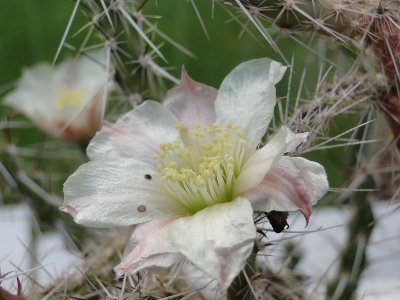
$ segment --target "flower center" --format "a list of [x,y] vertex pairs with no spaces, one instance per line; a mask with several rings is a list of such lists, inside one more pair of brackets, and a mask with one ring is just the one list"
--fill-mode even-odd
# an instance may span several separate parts
[[153,157],[158,163],[158,170],[161,175],[161,179],[163,184],[170,195],[174,200],[179,202],[186,208],[188,213],[192,214],[204,208],[214,204],[228,202],[233,200],[233,192],[235,183],[240,171],[244,154],[244,146],[246,142],[240,129],[235,124],[229,124],[225,130],[216,123],[212,126],[200,125],[196,125],[195,129],[190,131],[185,127],[183,123],[179,123],[175,126],[179,131],[181,137],[174,142],[160,145],[160,154]]
[[64,88],[66,87],[61,87],[59,91],[59,95],[56,99],[55,104],[56,109],[60,110],[67,107],[76,107],[81,105],[84,99],[84,94],[82,91],[78,90],[71,90]]

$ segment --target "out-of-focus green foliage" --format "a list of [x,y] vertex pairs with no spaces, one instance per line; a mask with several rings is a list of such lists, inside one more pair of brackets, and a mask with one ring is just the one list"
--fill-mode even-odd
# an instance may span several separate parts
[[[272,50],[262,38],[242,16],[238,15],[239,20],[246,25],[246,29],[252,32],[253,37],[246,33],[242,34],[243,27],[234,20],[216,3],[213,15],[212,6],[212,1],[195,1],[209,36],[209,40],[204,32],[193,8],[190,1],[170,0],[168,1],[150,1],[145,7],[144,14],[149,17],[156,15],[161,17],[155,22],[160,30],[171,37],[194,54],[198,59],[193,59],[181,53],[169,45],[165,45],[161,50],[167,59],[169,65],[177,67],[171,72],[179,77],[181,65],[185,65],[192,76],[201,82],[218,86],[228,71],[241,62],[251,58],[267,56],[282,62],[282,58]],[[57,48],[65,29],[74,6],[74,1],[64,1],[42,0],[35,1],[25,0],[5,0],[0,2],[0,9],[2,16],[0,20],[0,64],[2,71],[0,75],[0,85],[2,86],[18,78],[22,68],[44,60],[50,61],[54,58]],[[311,63],[316,61],[314,56],[304,56],[307,52],[293,40],[286,38],[279,41],[279,45],[286,57],[295,59],[296,66],[300,71],[304,66],[315,68]],[[79,29],[86,24],[86,18],[78,11],[66,43],[79,47],[84,35],[83,33],[73,36]],[[60,58],[74,54],[70,50],[64,48]],[[310,73],[315,78],[315,71]]]
[[[0,87],[18,78],[22,68],[30,66],[41,61],[51,61],[55,55],[58,45],[66,26],[74,5],[74,1],[64,1],[42,0],[35,1],[27,0],[4,0],[0,2],[0,40],[1,44],[0,51]],[[80,28],[84,23],[84,18],[78,14],[78,16],[73,25],[72,32]],[[67,54],[68,50],[62,53]]]
[[[181,65],[184,65],[193,79],[218,88],[221,81],[233,67],[246,60],[259,57],[269,57],[283,62],[283,58],[271,49],[261,35],[242,14],[227,12],[222,6],[212,1],[194,1],[201,17],[200,21],[190,1],[169,0],[167,1],[148,1],[144,8],[143,14],[156,25],[159,30],[193,53],[196,59],[187,56],[160,38],[156,38],[157,45],[163,44],[161,49],[168,62],[156,59],[157,63],[179,78]],[[2,0],[0,4],[0,68],[0,97],[20,75],[23,68],[31,66],[41,61],[52,61],[69,20],[76,1],[33,0]],[[303,88],[303,96],[311,95],[316,83],[321,61],[311,52],[292,39],[281,35],[277,42],[288,63],[293,59],[294,65],[290,88],[292,92],[291,97],[295,98],[303,70],[307,68],[307,76]],[[50,138],[35,129],[12,129],[13,143],[23,146],[41,142]],[[311,154],[311,158],[324,164],[327,168],[328,174],[334,174],[330,179],[332,186],[343,182],[343,176],[337,168],[337,156],[335,151],[331,151],[331,155]],[[87,22],[87,18],[78,10],[65,43],[79,48],[85,36],[85,31],[76,34]],[[66,179],[71,168],[76,168],[74,163],[67,168],[56,186],[50,189],[61,196],[61,183]],[[289,73],[288,71],[285,78],[278,86],[278,97],[285,97],[287,92]],[[51,164],[39,164],[43,172],[51,172],[52,164],[58,164],[63,171],[63,161],[52,160]],[[0,114],[1,118],[16,117],[8,107],[0,105]],[[74,51],[64,47],[58,60],[74,55]],[[95,34],[92,38],[92,43],[100,43]],[[208,37],[202,28],[201,22],[205,25]],[[342,154],[340,160],[348,160]],[[170,81],[166,83],[169,87],[173,85]],[[33,159],[32,164],[38,163]],[[317,39],[315,43],[321,43]]]
[[[169,44],[165,44],[161,50],[168,61],[167,66],[172,66],[170,72],[179,78],[181,66],[185,65],[191,77],[198,81],[217,87],[228,72],[241,62],[255,57],[269,57],[283,62],[281,57],[270,48],[262,37],[242,15],[234,15],[248,30],[243,33],[243,26],[236,21],[217,3],[213,10],[212,1],[195,1],[203,22],[208,33],[209,39],[205,33],[190,1],[169,0],[167,1],[149,1],[144,10],[144,14],[151,20],[151,16],[161,16],[155,20],[159,30],[166,34],[193,53],[198,58],[194,59],[182,53]],[[0,64],[2,72],[0,72],[0,87],[5,87],[19,77],[22,69],[44,60],[49,62],[53,59],[73,9],[74,1],[32,0],[6,0],[0,2],[0,9],[2,16],[0,20]],[[277,40],[279,47],[287,58],[293,58],[295,64],[291,87],[292,91],[297,91],[301,74],[305,67],[308,72],[304,90],[313,89],[318,76],[318,60],[304,48],[289,37]],[[78,10],[66,42],[79,48],[85,33],[74,34],[86,24],[86,18]],[[288,72],[283,81],[278,87],[278,95],[285,96],[289,77]],[[72,50],[64,48],[59,59],[74,55]],[[4,110],[9,110],[1,106],[0,116],[4,114]],[[157,61],[161,66],[165,65],[159,58]],[[168,82],[169,87],[173,83]]]

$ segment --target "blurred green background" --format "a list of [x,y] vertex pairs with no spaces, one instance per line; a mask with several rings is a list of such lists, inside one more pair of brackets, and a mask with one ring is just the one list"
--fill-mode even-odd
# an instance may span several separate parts
[[[170,67],[169,71],[179,79],[181,65],[185,66],[193,79],[217,87],[229,71],[244,60],[260,57],[270,57],[284,63],[282,58],[276,54],[248,20],[240,13],[230,10],[229,14],[215,1],[207,0],[195,1],[209,36],[205,34],[191,2],[182,0],[154,1],[150,0],[145,7],[144,14],[163,32],[193,53],[198,58],[192,59],[166,43],[161,50],[169,62],[165,65],[161,60],[156,60],[160,65]],[[44,0],[1,0],[0,5],[0,68],[0,97],[6,92],[19,77],[23,68],[31,66],[41,61],[52,61],[75,4],[73,0],[64,1]],[[303,98],[308,98],[307,91],[313,91],[317,81],[320,65],[326,62],[290,38],[280,35],[276,41],[288,62],[294,61],[292,79],[290,86],[294,97],[298,89],[302,72],[306,67],[307,75],[303,89]],[[343,167],[350,158],[339,151],[320,151],[307,156],[325,165],[329,174],[331,186],[339,186],[345,179],[346,168],[338,168],[338,161],[343,162]],[[78,10],[66,42],[77,47],[81,45],[85,33],[74,34],[87,23],[86,17]],[[46,137],[36,130],[18,131],[18,144],[29,144]],[[278,97],[287,95],[289,72],[278,86]],[[13,116],[9,108],[0,105],[0,118]],[[334,131],[340,131],[347,126],[347,121],[335,124]],[[71,50],[64,48],[59,59],[74,55]],[[316,39],[309,45],[318,47],[323,41]],[[320,51],[321,56],[327,55]],[[244,25],[239,24],[236,19]]]
[[[213,1],[195,1],[209,35],[208,39],[192,6],[191,2],[180,0],[169,0],[167,1],[149,1],[145,8],[145,13],[158,27],[162,31],[192,52],[198,59],[193,59],[181,53],[174,48],[166,45],[162,50],[170,65],[175,67],[174,74],[179,77],[180,66],[184,64],[192,75],[199,81],[218,86],[228,71],[241,62],[251,58],[267,56],[282,61],[282,58],[273,51],[262,37],[244,17],[238,13],[234,15],[251,31],[254,38],[247,33],[241,34],[243,28],[217,4],[212,9]],[[40,61],[52,61],[74,6],[74,0],[65,1],[43,0],[1,0],[0,5],[1,16],[0,21],[0,38],[1,42],[0,55],[1,72],[0,77],[0,85],[3,86],[18,78],[23,67],[30,66]],[[296,68],[301,68],[307,65],[310,69],[310,64],[315,61],[315,57],[304,56],[304,49],[290,39],[281,39],[278,44],[289,61],[293,56],[296,63]],[[72,45],[79,46],[82,41],[84,33],[73,35],[86,24],[86,19],[79,10],[66,41]],[[61,58],[73,54],[65,47],[61,53]],[[310,71],[310,75],[315,79],[315,72]]]

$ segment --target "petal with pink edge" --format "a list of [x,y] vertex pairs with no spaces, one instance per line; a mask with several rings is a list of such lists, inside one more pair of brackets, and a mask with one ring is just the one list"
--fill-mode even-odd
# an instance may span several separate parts
[[194,81],[189,77],[184,68],[182,70],[182,76],[180,84],[169,91],[168,92],[164,101],[164,105],[172,112],[185,124],[188,129],[193,129],[197,123],[198,124],[212,125],[215,121],[215,112],[214,103],[216,98],[217,92],[215,88]]
[[191,216],[181,218],[172,223],[169,230],[169,235],[173,244],[195,265],[200,269],[214,278],[218,279],[221,292],[225,291],[229,286],[232,281],[244,267],[248,256],[252,251],[256,234],[256,230],[253,221],[253,211],[251,205],[248,200],[241,198],[235,200],[227,203],[213,205],[202,210]]
[[316,203],[328,190],[328,182],[324,167],[317,163],[300,157],[285,157],[281,158],[278,164],[267,173],[263,181],[256,187],[242,194],[242,196],[250,200],[255,211],[290,211],[299,209],[304,215],[307,225],[312,212],[312,205]]
[[282,77],[286,69],[279,63],[266,58],[256,59],[245,62],[236,67],[223,81],[220,87],[215,104],[217,122],[224,126],[230,123],[238,125],[243,131],[250,150],[254,150],[260,142],[273,115],[274,108],[276,101],[275,88],[274,84],[278,82]]
[[237,195],[250,189],[259,184],[267,173],[281,158],[286,152],[291,152],[295,150],[297,146],[305,142],[307,138],[307,133],[295,134],[288,128],[283,125],[266,145],[257,151],[248,159],[243,167],[237,180],[236,186],[234,191],[234,195]]
[[122,157],[130,157],[139,160],[152,160],[152,153],[156,153],[159,149],[159,145],[163,143],[169,143],[178,138],[178,133],[175,127],[179,120],[161,104],[154,101],[146,101],[120,118],[114,125],[110,124],[106,124],[95,136],[90,143],[87,149],[87,155],[92,160],[99,158],[105,158],[109,159],[111,156]]
[[64,185],[64,202],[60,209],[72,215],[76,223],[94,227],[112,227],[136,224],[151,220],[169,212],[180,213],[181,209],[173,201],[169,201],[163,194],[161,184],[156,184],[159,179],[155,167],[147,163],[128,159],[121,160],[117,159],[97,160],[81,165],[75,173],[68,178]]
[[151,269],[155,270],[159,268],[166,268],[171,266],[174,264],[184,260],[184,257],[175,246],[172,245],[168,236],[168,229],[176,218],[168,218],[164,219],[156,220],[143,224],[139,225],[135,228],[133,233],[124,252],[121,263],[115,267],[115,271],[118,278],[126,274],[133,274],[144,269]]

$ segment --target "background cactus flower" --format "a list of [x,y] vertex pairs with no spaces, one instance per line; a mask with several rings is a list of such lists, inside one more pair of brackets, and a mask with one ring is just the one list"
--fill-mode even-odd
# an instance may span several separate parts
[[102,101],[107,80],[106,68],[99,63],[85,57],[77,59],[68,59],[56,67],[48,63],[41,63],[29,69],[25,69],[14,91],[7,95],[4,103],[25,114],[35,125],[51,135],[69,140],[81,140],[90,139],[94,134],[99,126]]
[[98,227],[111,227],[137,224],[121,262],[115,269],[118,276],[148,268],[168,267],[177,262],[187,259],[200,269],[219,281],[220,291],[225,291],[235,277],[243,268],[253,248],[256,232],[252,211],[291,210],[300,209],[308,222],[312,206],[329,189],[324,167],[306,159],[283,156],[305,141],[307,134],[295,134],[283,126],[264,147],[257,149],[271,119],[276,101],[275,85],[282,77],[286,68],[279,63],[265,58],[248,61],[238,66],[224,79],[219,90],[193,81],[183,69],[181,84],[168,92],[163,105],[153,101],[146,101],[122,117],[114,124],[105,124],[88,145],[87,153],[91,161],[81,166],[67,181],[64,186],[65,200],[60,209],[71,214],[77,223]]

